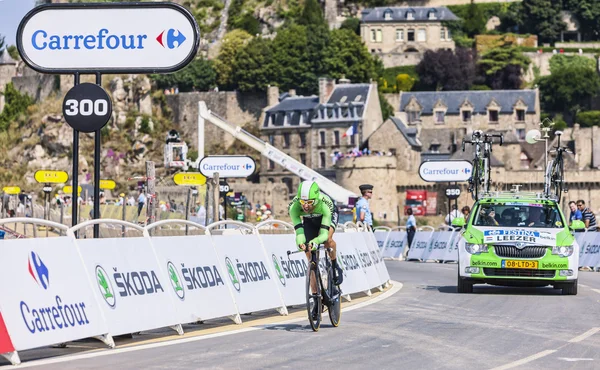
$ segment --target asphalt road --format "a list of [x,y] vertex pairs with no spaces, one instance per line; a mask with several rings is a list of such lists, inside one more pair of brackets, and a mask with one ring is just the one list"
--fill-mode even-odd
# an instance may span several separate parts
[[46,369],[214,369],[292,369],[328,365],[346,369],[418,369],[422,368],[443,369],[600,369],[600,273],[581,272],[578,296],[561,296],[560,291],[549,288],[508,288],[476,285],[474,294],[459,294],[455,293],[456,265],[387,261],[392,280],[402,282],[402,289],[385,299],[371,305],[343,313],[340,328],[323,325],[318,333],[313,333],[305,319],[299,322],[260,327],[256,330],[173,345],[144,349],[39,366]]

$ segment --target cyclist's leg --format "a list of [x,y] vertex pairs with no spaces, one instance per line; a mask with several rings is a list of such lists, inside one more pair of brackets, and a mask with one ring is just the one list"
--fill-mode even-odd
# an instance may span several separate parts
[[341,284],[343,277],[343,273],[337,263],[336,252],[336,243],[333,239],[333,235],[338,223],[339,215],[336,209],[332,215],[332,222],[329,228],[328,240],[324,243],[325,247],[332,249],[329,254],[334,272],[335,281],[337,285]]
[[[311,218],[303,217],[303,226],[306,239],[306,257],[309,265],[312,259],[312,254],[307,243],[311,240],[317,237],[320,229],[321,217]],[[317,294],[317,289],[316,276],[312,273],[310,277],[311,283],[311,289],[313,294]]]

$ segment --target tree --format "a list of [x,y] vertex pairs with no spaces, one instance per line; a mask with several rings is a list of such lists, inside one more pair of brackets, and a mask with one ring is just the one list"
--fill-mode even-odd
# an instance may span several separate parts
[[354,17],[350,17],[345,19],[342,23],[340,27],[340,29],[348,29],[354,32],[358,35],[360,35],[360,19]]
[[463,20],[463,29],[470,38],[472,38],[476,35],[483,33],[487,24],[487,20],[483,11],[481,7],[473,2],[475,0],[471,0],[471,2],[468,8],[466,16]]
[[260,33],[260,24],[258,20],[250,13],[246,13],[235,23],[234,27],[245,31],[254,36]]
[[274,66],[270,40],[261,38],[254,38],[237,54],[234,64],[234,79],[241,91],[265,91],[269,85],[273,83],[272,78],[274,74],[273,71]]
[[419,87],[424,90],[468,90],[473,83],[475,76],[475,65],[473,53],[472,49],[458,48],[454,51],[441,49],[436,51],[430,50],[426,51],[421,62],[418,64],[416,69],[420,80]]
[[317,26],[322,25],[328,26],[327,25],[324,19],[322,10],[320,5],[317,0],[306,0],[304,6],[303,10],[299,17],[298,24],[304,25],[306,26],[313,25]]
[[503,46],[491,49],[484,53],[478,63],[482,76],[488,85],[494,89],[519,89],[522,84],[522,72],[527,69],[531,61],[528,57],[523,54],[517,47],[509,44]]
[[566,9],[572,12],[576,17],[580,24],[579,30],[583,33],[584,40],[598,40],[600,35],[600,3],[596,0],[564,0]]
[[7,47],[6,50],[9,54],[14,60],[20,60],[20,54],[19,54],[16,46],[15,45],[11,45]]
[[558,40],[561,32],[566,29],[566,25],[562,20],[562,16],[561,12],[563,8],[562,0],[523,0],[522,4],[523,8],[523,25],[526,31],[537,34],[541,42],[552,42]]
[[399,74],[396,78],[396,88],[398,92],[401,91],[411,91],[411,90],[415,83],[415,79],[410,76],[411,75],[405,74]]
[[233,65],[236,55],[252,37],[249,33],[243,30],[236,29],[226,34],[222,41],[219,53],[214,62],[214,68],[217,73],[217,81],[222,90],[232,89],[235,84],[232,78],[233,74]]
[[580,66],[570,66],[569,65],[552,72],[551,75],[540,78],[538,82],[543,110],[547,112],[564,112],[565,116],[574,117],[579,110],[589,107],[591,98],[597,95],[600,89],[600,78],[594,70]]
[[156,82],[158,88],[163,89],[177,86],[180,92],[198,91],[206,91],[216,86],[216,73],[212,61],[206,60],[202,58],[197,58],[180,71],[170,74],[151,75],[150,77]]
[[324,62],[327,75],[333,78],[340,78],[344,76],[354,82],[366,82],[377,77],[375,61],[366,48],[360,37],[350,30],[346,29],[339,29],[331,32],[331,36],[330,41],[324,52]]
[[389,103],[382,92],[378,92],[378,96],[380,101],[380,106],[382,113],[383,121],[387,120],[389,117],[394,115],[394,109]]
[[301,94],[314,92],[315,91],[300,87],[303,85],[306,86],[305,76],[309,74],[310,65],[308,62],[308,56],[307,52],[308,44],[306,27],[293,24],[280,30],[277,34],[273,41],[272,46],[274,66],[273,71],[273,76],[275,81],[280,88],[284,90],[293,89],[298,89]]
[[550,60],[550,69],[551,73],[567,66],[579,66],[590,69],[595,70],[596,66],[596,61],[593,59],[578,55],[574,55],[556,54]]
[[34,103],[32,98],[25,94],[21,94],[14,86],[12,83],[8,83],[5,88],[4,92],[5,102],[4,110],[0,114],[0,131],[6,131],[10,124],[18,119],[22,114],[26,112],[27,108]]

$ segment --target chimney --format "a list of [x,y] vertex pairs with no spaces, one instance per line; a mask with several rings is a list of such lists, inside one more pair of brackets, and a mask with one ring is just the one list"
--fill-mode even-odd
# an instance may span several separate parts
[[320,77],[318,81],[319,81],[319,103],[322,104],[326,103],[329,98],[335,87],[335,80],[330,79],[325,77]]
[[338,81],[339,84],[349,84],[352,82],[349,79],[345,78],[345,75],[342,75],[342,76]]
[[267,107],[271,107],[279,103],[279,90],[278,86],[268,86],[267,93]]
[[295,97],[296,95],[296,90],[294,89],[290,89],[288,93],[289,95],[289,97]]

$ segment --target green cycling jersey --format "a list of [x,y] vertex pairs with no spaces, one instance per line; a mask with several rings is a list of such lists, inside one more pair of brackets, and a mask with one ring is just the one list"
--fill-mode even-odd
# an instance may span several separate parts
[[297,196],[291,201],[288,208],[290,217],[295,228],[296,238],[297,245],[306,244],[306,239],[303,225],[301,217],[312,218],[322,217],[321,221],[321,225],[318,236],[310,241],[310,243],[321,244],[327,241],[332,219],[332,215],[334,211],[334,204],[330,197],[325,194],[321,193],[319,200],[314,206],[312,211],[308,213],[304,211]]

